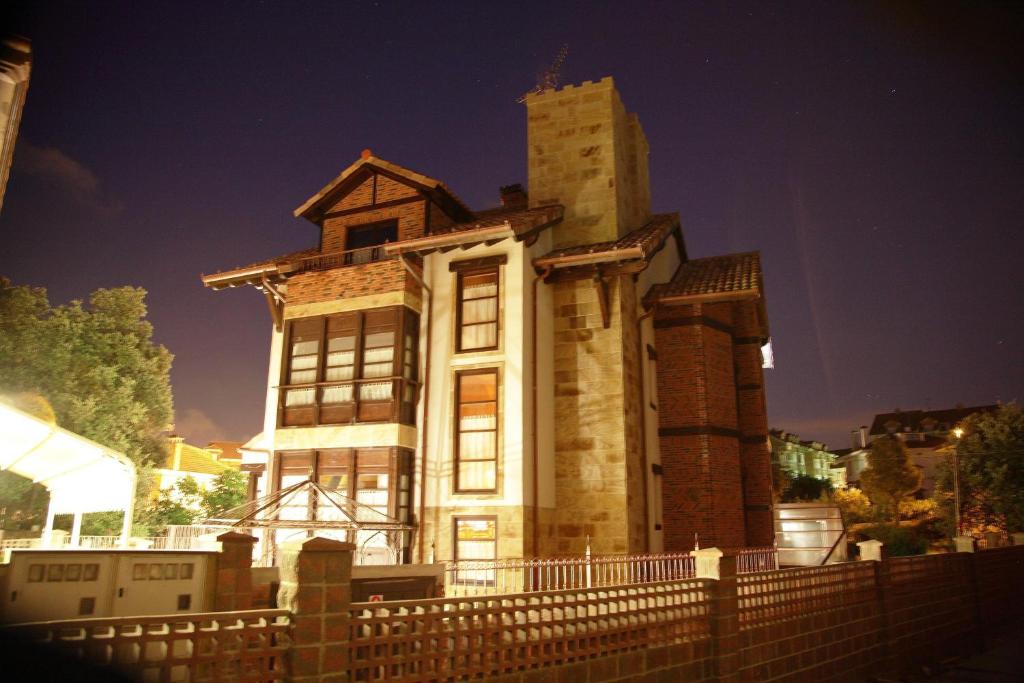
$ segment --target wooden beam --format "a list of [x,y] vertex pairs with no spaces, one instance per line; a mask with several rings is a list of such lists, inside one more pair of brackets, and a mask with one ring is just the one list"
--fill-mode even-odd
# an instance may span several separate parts
[[610,314],[608,296],[608,283],[607,278],[597,275],[593,280],[597,294],[601,312],[603,327],[608,330],[610,324]]
[[276,331],[280,332],[282,330],[283,320],[283,306],[274,296],[270,291],[264,288],[263,290]]
[[498,254],[500,255],[449,262],[449,272],[455,272],[473,269],[491,267],[499,265],[505,265],[507,262],[507,254]]

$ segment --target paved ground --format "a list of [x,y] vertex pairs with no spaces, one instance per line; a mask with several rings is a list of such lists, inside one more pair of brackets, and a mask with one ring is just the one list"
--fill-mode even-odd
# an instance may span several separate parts
[[[905,680],[911,683],[947,682],[968,683],[1024,683],[1024,630],[990,639],[984,652],[973,657],[952,660],[929,675],[921,674]],[[880,677],[879,682],[888,680]]]

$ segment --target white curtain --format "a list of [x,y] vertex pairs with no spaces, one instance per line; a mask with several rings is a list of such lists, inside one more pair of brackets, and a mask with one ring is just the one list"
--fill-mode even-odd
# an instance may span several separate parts
[[392,381],[382,382],[365,383],[360,386],[360,400],[367,401],[380,401],[391,400],[392,396]]
[[285,403],[286,407],[301,406],[311,405],[314,403],[315,389],[309,388],[307,389],[292,389],[286,391]]
[[345,403],[353,401],[353,386],[350,384],[344,385],[327,387],[323,388],[322,403],[327,404]]
[[462,349],[490,347],[497,345],[497,319],[498,315],[497,286],[496,282],[466,285],[463,290],[461,344]]

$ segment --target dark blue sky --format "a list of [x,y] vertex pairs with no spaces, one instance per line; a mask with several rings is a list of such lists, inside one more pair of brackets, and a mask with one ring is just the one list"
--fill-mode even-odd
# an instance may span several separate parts
[[761,249],[777,368],[767,372],[770,424],[843,447],[851,430],[881,411],[1014,400],[1024,385],[1024,305],[1020,276],[1024,237],[1024,105],[1021,15],[1012,5],[787,3],[384,3],[60,3],[47,1],[5,16],[8,25],[34,41],[34,69],[0,227],[0,275],[49,289],[53,302],[85,297],[96,287],[130,284],[145,287],[157,338],[175,354],[173,381],[179,430],[198,443],[214,437],[247,439],[261,428],[271,323],[261,296],[251,289],[215,293],[202,288],[198,276],[315,244],[316,229],[290,212],[369,147],[379,156],[442,179],[475,208],[495,204],[498,185],[526,181],[525,110],[514,102],[565,42],[570,48],[563,83],[614,76],[628,108],[639,114],[649,140],[654,210],[680,212],[691,257]]

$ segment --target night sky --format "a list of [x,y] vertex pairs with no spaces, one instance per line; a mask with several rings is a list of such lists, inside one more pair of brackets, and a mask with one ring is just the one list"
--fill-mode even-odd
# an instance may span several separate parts
[[54,303],[85,297],[96,288],[129,284],[145,287],[157,339],[175,354],[172,378],[179,433],[200,444],[215,438],[248,439],[261,429],[271,324],[262,295],[250,288],[215,293],[202,287],[199,276],[316,244],[317,229],[290,212],[370,147],[380,157],[442,179],[474,208],[496,205],[499,185],[526,181],[525,107],[514,102],[567,42],[563,84],[613,76],[628,108],[638,113],[649,141],[653,210],[679,211],[691,257],[761,249],[777,368],[766,372],[770,424],[841,447],[876,412],[1024,399],[1024,302],[1021,273],[1024,256],[1024,104],[1021,15],[1010,5],[790,3],[391,3],[383,2],[42,3],[5,15],[7,27],[33,40],[34,67],[0,226],[0,271],[18,283],[47,287]]

